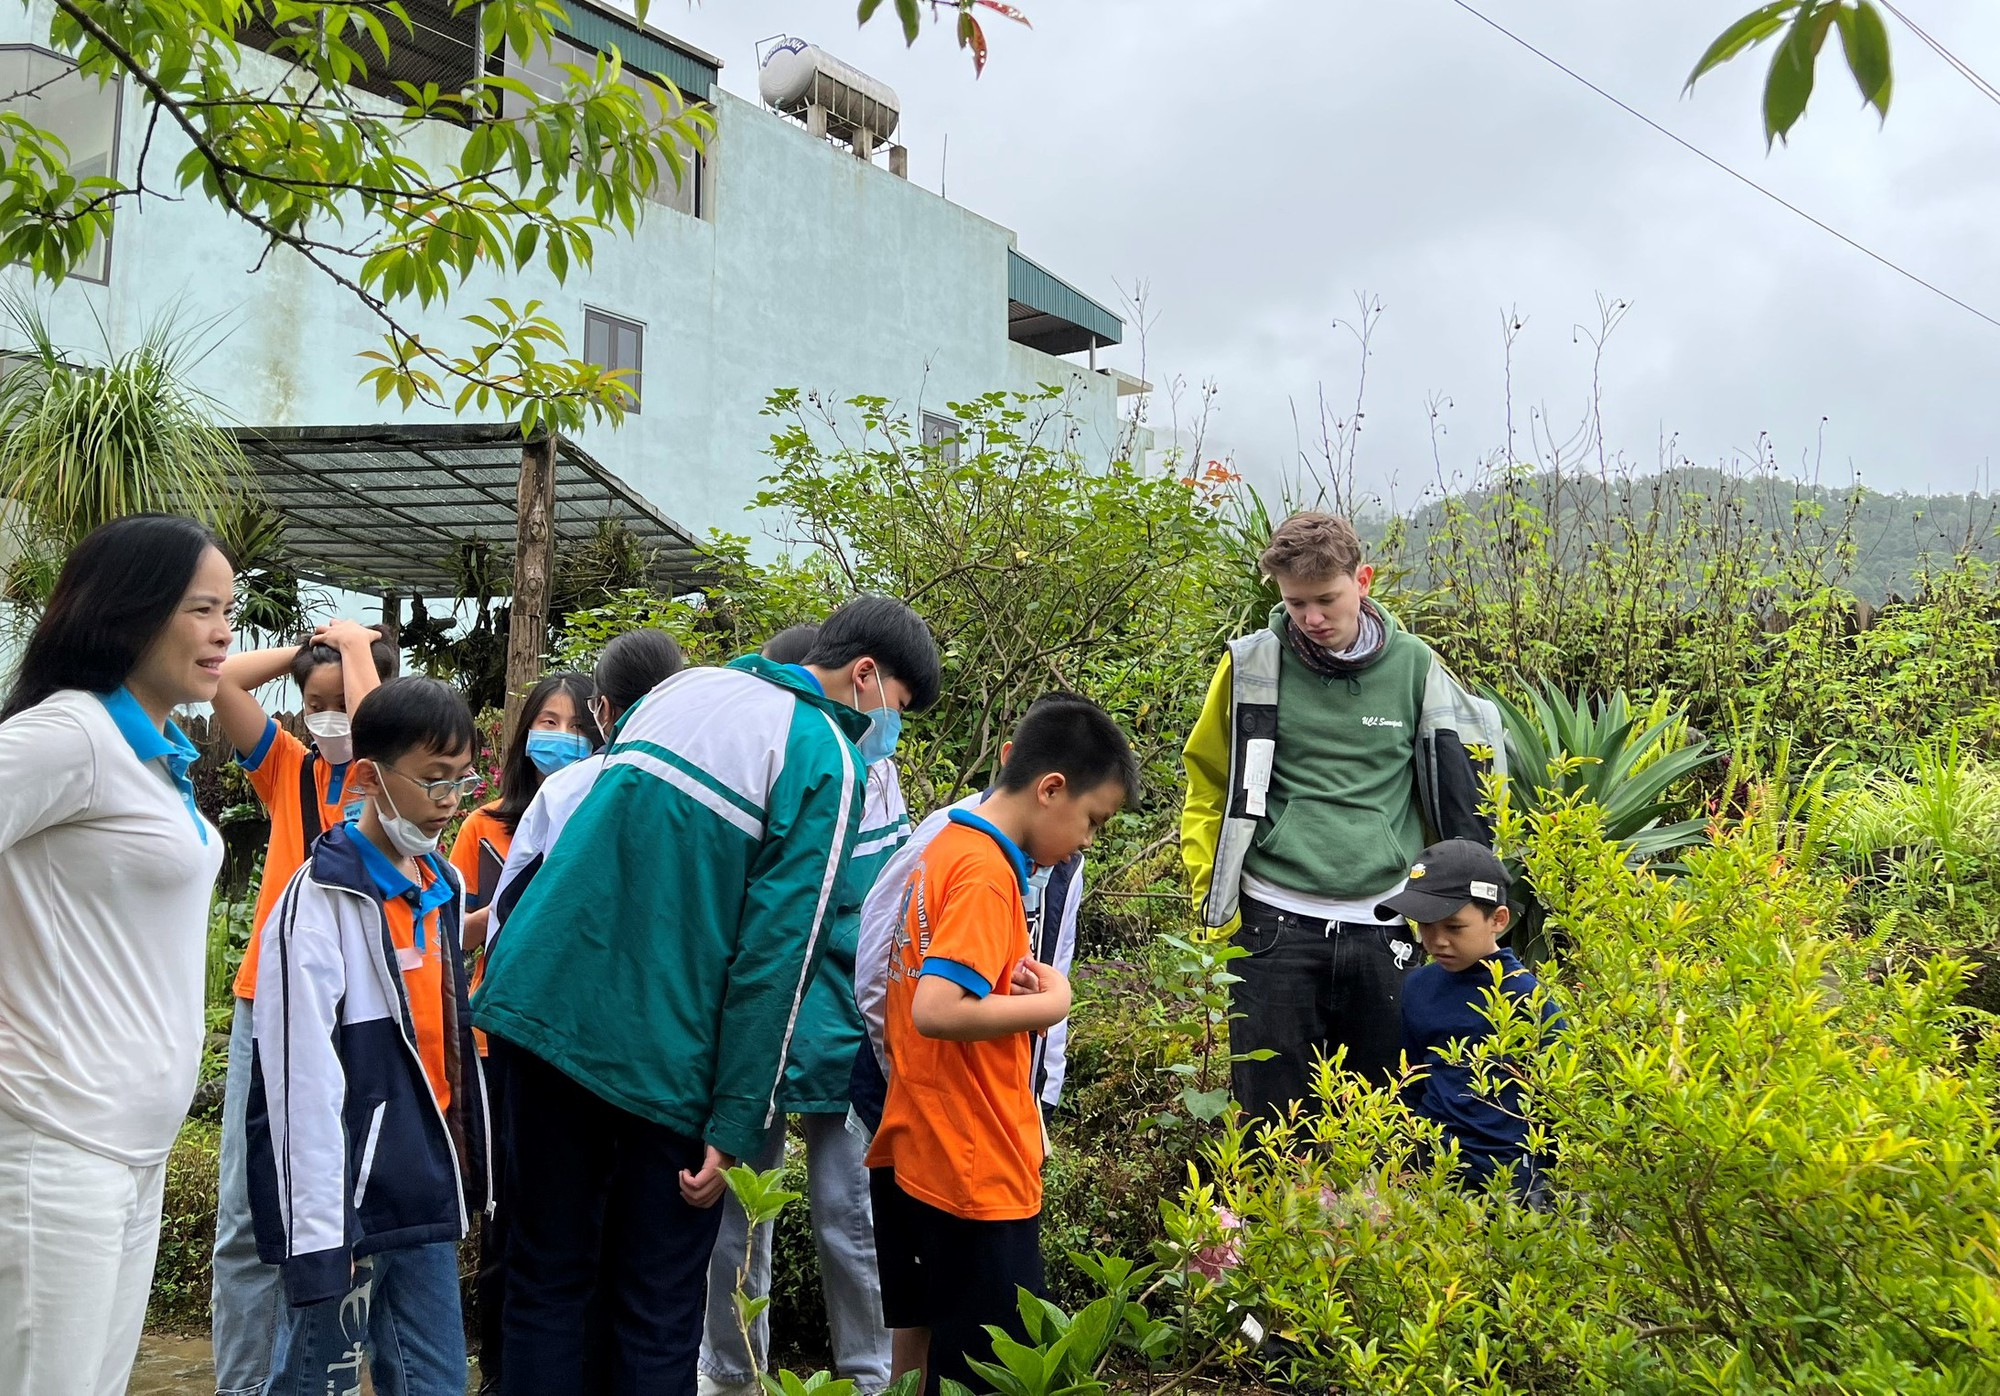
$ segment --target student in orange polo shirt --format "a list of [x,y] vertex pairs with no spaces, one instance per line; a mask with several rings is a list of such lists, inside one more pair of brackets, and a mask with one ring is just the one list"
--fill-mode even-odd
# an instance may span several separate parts
[[889,1084],[884,1113],[868,1158],[885,1326],[928,1331],[925,1392],[934,1394],[945,1379],[976,1385],[968,1360],[991,1360],[986,1324],[1020,1334],[1016,1290],[1044,1291],[1039,1235],[1045,1138],[1034,1082],[1033,1038],[1067,1017],[1071,996],[1066,977],[1032,957],[1024,899],[1031,867],[1057,865],[1083,849],[1139,789],[1136,761],[1118,724],[1093,703],[1068,696],[1036,704],[1017,728],[996,789],[976,810],[954,810],[905,885],[903,925],[891,947],[885,1020]]
[[604,740],[591,710],[594,692],[590,676],[567,670],[547,676],[530,691],[522,709],[523,718],[507,748],[501,768],[499,798],[473,811],[463,822],[451,846],[450,859],[466,891],[468,910],[465,929],[466,952],[474,961],[474,988],[478,982],[478,958],[486,939],[489,906],[519,822],[548,776],[592,754]]
[[[340,824],[359,803],[348,781],[352,747],[350,712],[396,669],[396,648],[375,629],[345,619],[319,627],[305,644],[236,654],[225,660],[213,710],[270,818],[271,828],[248,948],[233,987],[236,998],[225,1083],[217,1223],[212,1275],[212,1331],[218,1396],[252,1396],[265,1390],[280,1304],[277,1271],[257,1259],[244,1171],[244,1125],[251,1070],[251,1018],[263,925],[273,905],[319,834]],[[298,687],[311,747],[291,734],[266,713],[255,691],[289,674]]]
[[[591,755],[604,739],[594,712],[592,679],[580,672],[566,671],[548,675],[530,691],[523,706],[522,717],[502,761],[499,798],[471,812],[462,823],[451,846],[450,861],[467,893],[463,938],[473,990],[481,983],[492,902],[517,828],[547,777]],[[482,1393],[499,1390],[506,1217],[481,1217],[478,1273],[475,1281],[477,1337]],[[474,1033],[478,1052],[485,1059],[488,1047],[483,1033]]]

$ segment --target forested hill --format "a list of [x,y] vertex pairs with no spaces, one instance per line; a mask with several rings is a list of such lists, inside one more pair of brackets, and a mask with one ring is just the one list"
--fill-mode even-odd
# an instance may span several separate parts
[[[1742,529],[1745,533],[1801,530],[1830,540],[1843,535],[1852,542],[1852,568],[1843,585],[1871,602],[1914,593],[1913,573],[1965,553],[2000,562],[2000,495],[1884,493],[1862,488],[1843,489],[1794,481],[1767,474],[1744,476],[1709,468],[1683,468],[1651,475],[1609,477],[1542,474],[1519,477],[1511,487],[1488,484],[1456,496],[1477,516],[1489,518],[1506,510],[1509,489],[1552,530],[1573,540],[1561,553],[1570,559],[1585,554],[1574,539],[1616,537],[1628,521],[1634,528]],[[1406,539],[1397,554],[1422,576],[1427,538],[1443,523],[1447,505],[1434,499],[1405,516]],[[1390,525],[1383,517],[1362,526],[1370,545],[1381,543]]]

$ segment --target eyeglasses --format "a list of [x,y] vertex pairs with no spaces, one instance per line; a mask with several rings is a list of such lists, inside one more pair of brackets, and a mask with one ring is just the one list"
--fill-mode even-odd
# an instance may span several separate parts
[[386,764],[383,768],[392,771],[422,790],[427,797],[437,804],[456,802],[475,795],[484,783],[484,778],[476,773],[469,773],[461,778],[425,781],[409,775]]

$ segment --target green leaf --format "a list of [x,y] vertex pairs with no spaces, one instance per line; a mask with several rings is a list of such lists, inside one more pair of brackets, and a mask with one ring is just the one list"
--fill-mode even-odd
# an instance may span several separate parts
[[920,27],[920,0],[896,0],[896,9],[901,22],[907,44],[914,44],[918,36]]
[[1750,47],[1762,42],[1783,28],[1786,16],[1799,6],[1800,0],[1776,0],[1734,22],[1709,46],[1688,77],[1684,88],[1691,89],[1699,78],[1719,65],[1732,59]]
[[1764,111],[1767,145],[1788,139],[1788,134],[1807,108],[1814,86],[1817,55],[1838,4],[1831,0],[1821,5],[1814,0],[1805,0],[1789,34],[1777,48],[1767,78],[1764,100]]
[[1875,107],[1881,117],[1886,120],[1892,95],[1893,81],[1889,39],[1882,16],[1870,0],[1861,0],[1853,10],[1841,9],[1841,32],[1844,52],[1851,72],[1865,102]]

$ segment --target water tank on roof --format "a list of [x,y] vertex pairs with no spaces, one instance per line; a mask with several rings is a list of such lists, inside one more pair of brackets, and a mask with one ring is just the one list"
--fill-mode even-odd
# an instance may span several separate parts
[[830,127],[843,132],[865,131],[877,142],[894,134],[901,109],[895,92],[887,85],[799,38],[786,38],[776,44],[763,59],[759,80],[760,95],[768,106],[790,115],[803,116],[816,107],[825,113]]

